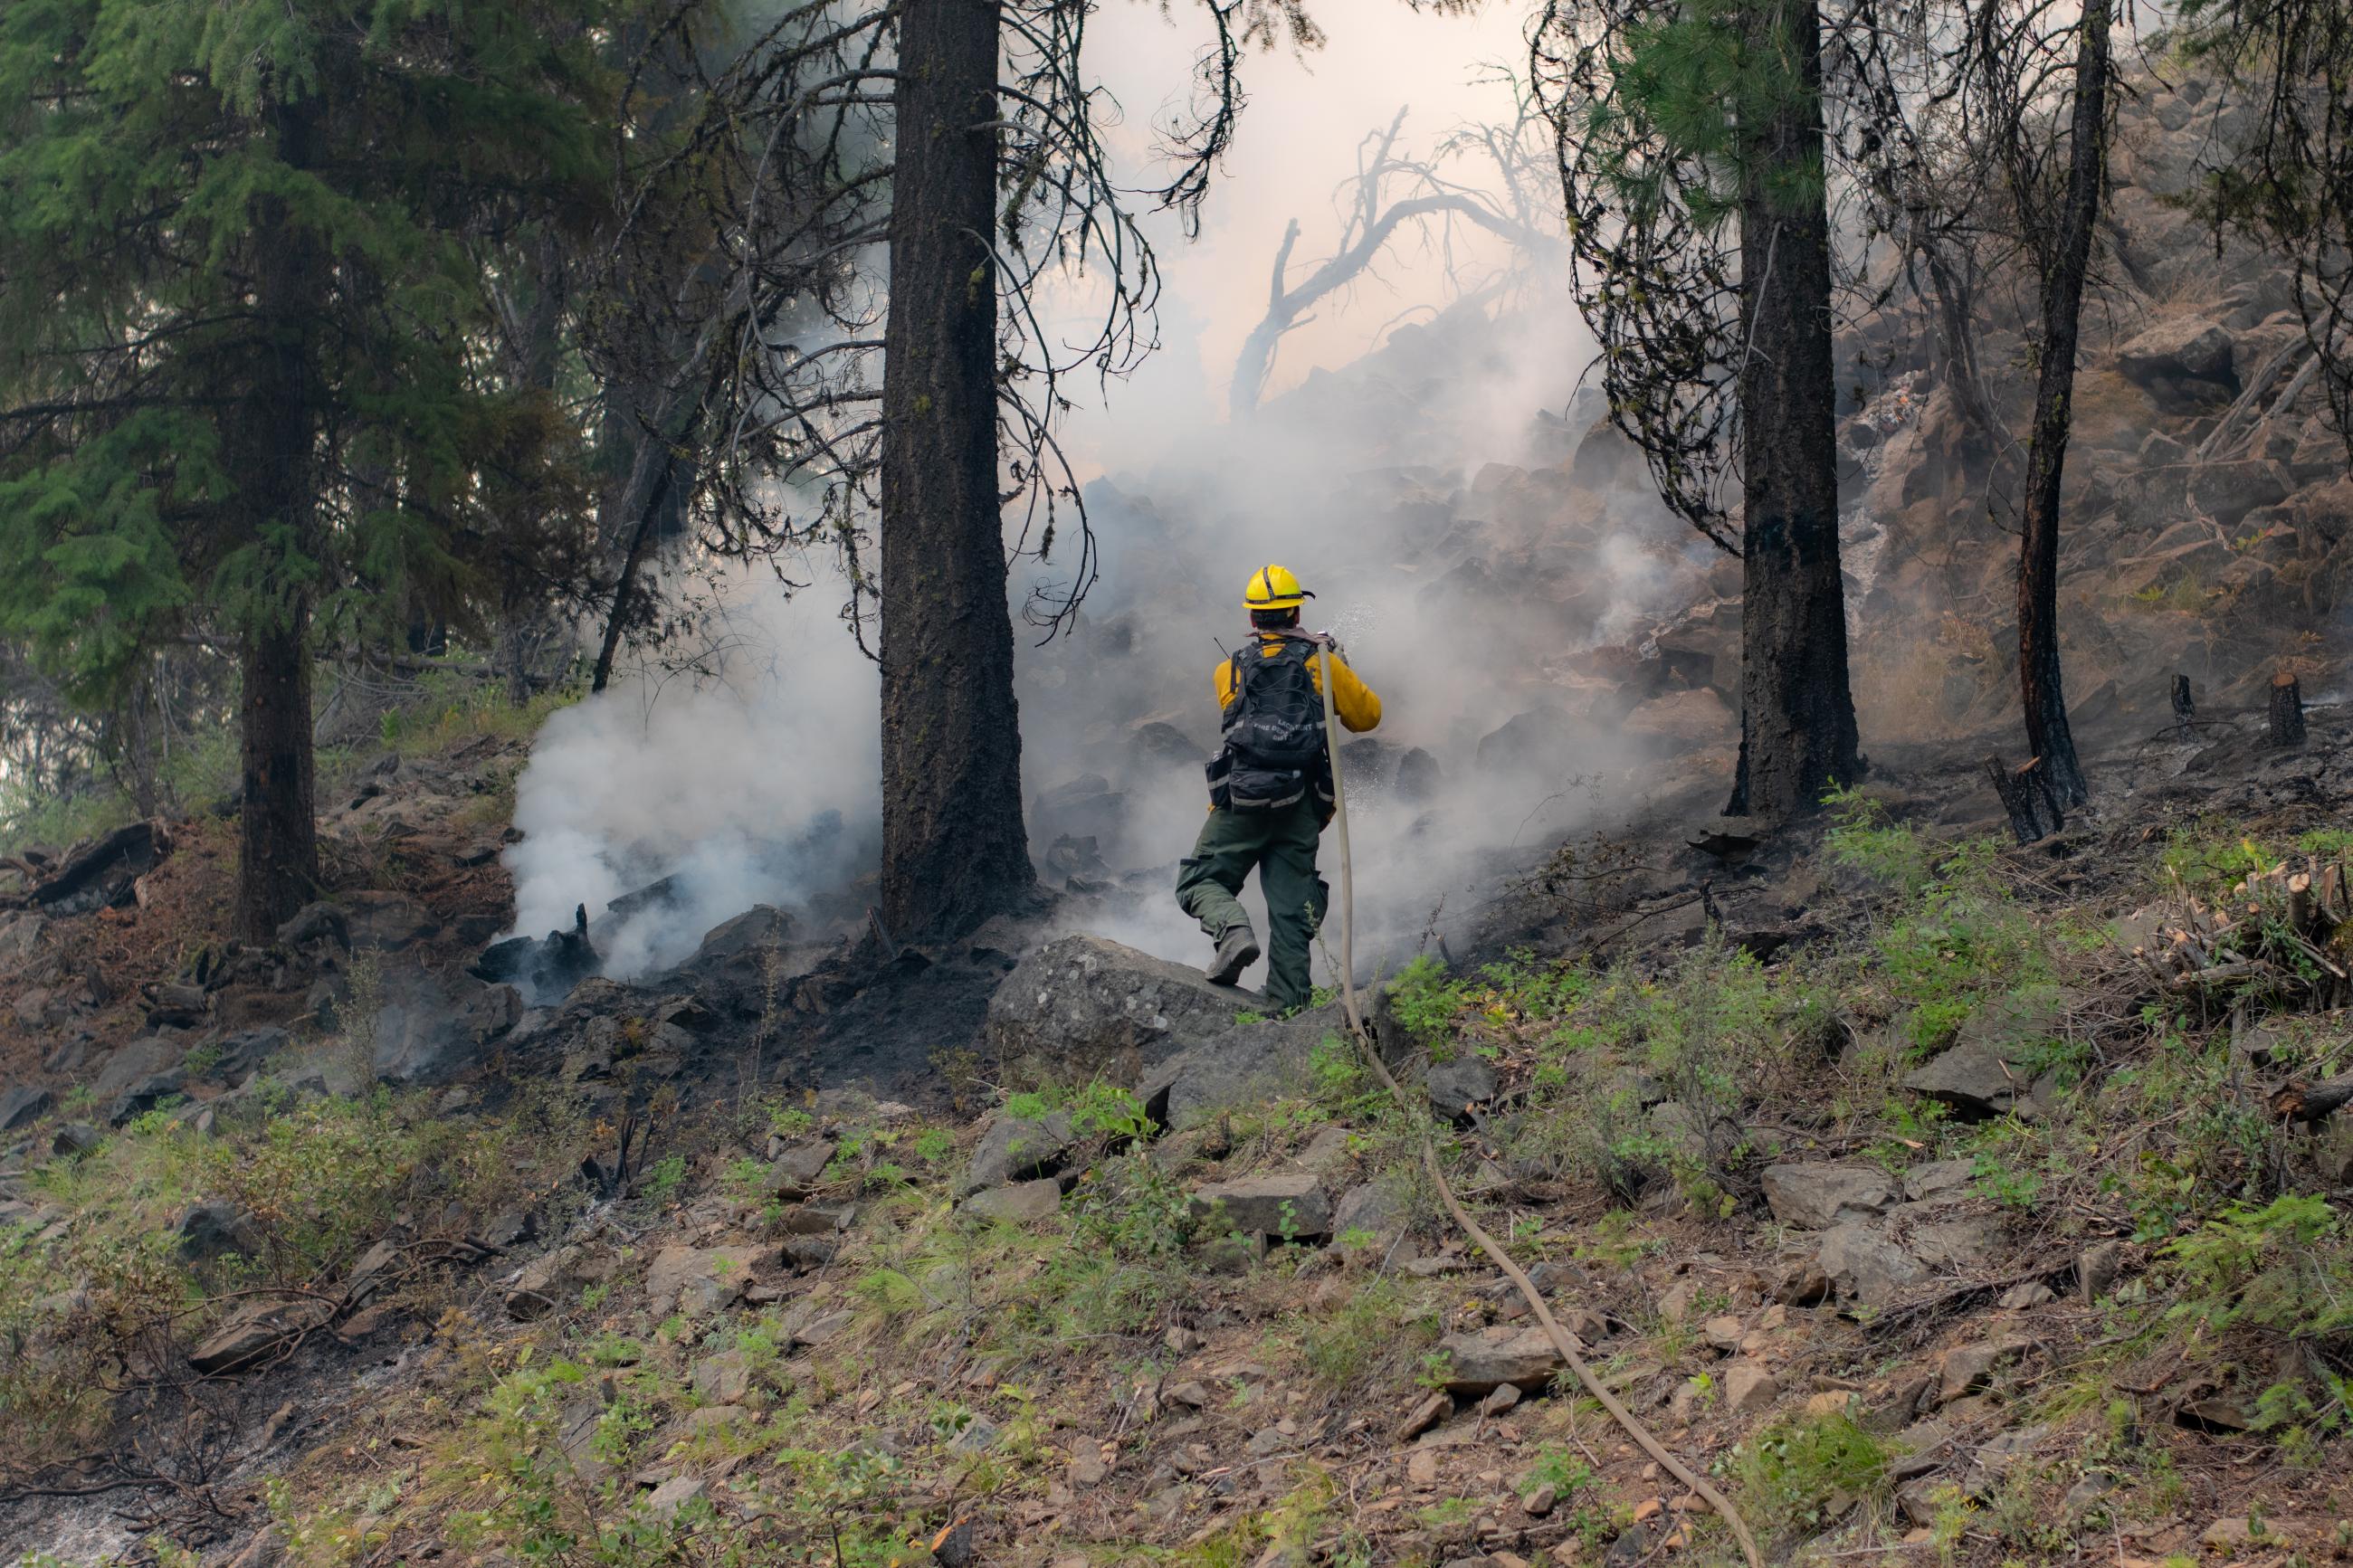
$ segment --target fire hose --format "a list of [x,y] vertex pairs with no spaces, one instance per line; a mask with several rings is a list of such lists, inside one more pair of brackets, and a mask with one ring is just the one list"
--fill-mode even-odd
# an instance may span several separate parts
[[1353,979],[1353,872],[1332,663],[1333,640],[1326,635],[1310,637],[1319,651],[1323,709],[1333,788],[1334,815],[1340,868],[1340,994],[1346,1023],[1364,1057],[1417,1130],[1424,1165],[1451,1216],[1484,1254],[1511,1280],[1581,1386],[1651,1458],[1725,1521],[1751,1568],[1763,1568],[1763,1562],[1751,1531],[1730,1502],[1708,1482],[1686,1466],[1601,1383],[1582,1353],[1580,1343],[1560,1325],[1530,1278],[1462,1206],[1443,1173],[1428,1125],[1389,1070],[1362,1015]]

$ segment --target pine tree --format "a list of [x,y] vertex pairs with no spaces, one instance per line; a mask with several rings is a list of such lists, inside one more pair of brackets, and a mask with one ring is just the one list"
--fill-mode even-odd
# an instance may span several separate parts
[[15,0],[0,11],[0,627],[28,641],[82,702],[103,704],[159,641],[192,636],[236,647],[241,675],[242,821],[237,926],[260,941],[316,889],[310,669],[321,646],[386,637],[415,615],[462,626],[558,546],[576,503],[562,463],[573,437],[543,377],[501,375],[492,340],[490,282],[526,265],[522,248],[595,214],[606,185],[599,105],[609,95],[592,42],[611,18],[604,0]]

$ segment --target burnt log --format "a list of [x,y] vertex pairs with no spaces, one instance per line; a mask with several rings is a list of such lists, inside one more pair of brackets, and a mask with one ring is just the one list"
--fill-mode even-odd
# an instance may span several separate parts
[[2353,1074],[2316,1082],[2292,1081],[2274,1089],[2268,1100],[2274,1118],[2311,1124],[2321,1121],[2353,1100]]
[[563,998],[582,980],[599,973],[602,961],[589,939],[585,905],[575,907],[575,922],[573,931],[551,931],[543,940],[521,935],[490,945],[469,968],[469,973],[490,984],[513,984],[535,1005]]
[[2012,770],[1997,755],[1989,755],[1982,764],[2009,819],[2016,841],[2022,845],[2035,842],[2060,831],[2064,826],[2063,815],[2039,756]]
[[2275,675],[2271,685],[2268,715],[2270,737],[2273,744],[2283,747],[2301,746],[2306,737],[2306,724],[2298,678],[2292,671],[2283,670]]
[[135,879],[153,868],[171,851],[169,830],[153,821],[129,824],[68,855],[58,868],[26,894],[22,902],[53,915],[69,916],[132,901]]

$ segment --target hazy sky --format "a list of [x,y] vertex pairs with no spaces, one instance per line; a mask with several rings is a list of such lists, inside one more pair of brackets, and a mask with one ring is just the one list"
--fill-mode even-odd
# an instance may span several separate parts
[[[1250,100],[1235,150],[1208,199],[1199,238],[1187,244],[1172,222],[1152,226],[1168,284],[1163,310],[1163,351],[1131,385],[1113,394],[1112,417],[1194,420],[1205,413],[1222,415],[1235,352],[1264,310],[1271,262],[1288,220],[1296,216],[1303,229],[1292,263],[1294,280],[1332,250],[1341,225],[1334,191],[1355,170],[1357,142],[1407,105],[1411,110],[1400,145],[1428,150],[1461,122],[1508,118],[1508,92],[1473,81],[1497,65],[1524,70],[1525,4],[1493,0],[1472,17],[1417,14],[1399,0],[1327,1],[1314,11],[1330,37],[1324,48],[1302,58],[1282,47],[1244,61]],[[1091,23],[1091,64],[1126,113],[1114,142],[1143,184],[1152,127],[1181,101],[1205,28],[1191,6],[1178,0],[1166,19],[1150,0],[1113,0]],[[1405,307],[1442,297],[1442,282],[1408,244],[1348,299],[1328,300],[1282,344],[1269,391],[1294,385],[1314,364],[1340,364],[1362,353]],[[1073,434],[1087,444],[1091,417]]]

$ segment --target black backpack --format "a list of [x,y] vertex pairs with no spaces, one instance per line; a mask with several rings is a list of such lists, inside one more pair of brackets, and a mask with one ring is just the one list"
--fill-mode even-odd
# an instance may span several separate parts
[[1207,766],[1212,801],[1218,807],[1243,811],[1276,809],[1293,805],[1312,789],[1327,802],[1331,796],[1329,759],[1322,699],[1309,673],[1316,647],[1303,640],[1286,640],[1270,654],[1256,639],[1231,658],[1234,694],[1223,715],[1224,749]]

